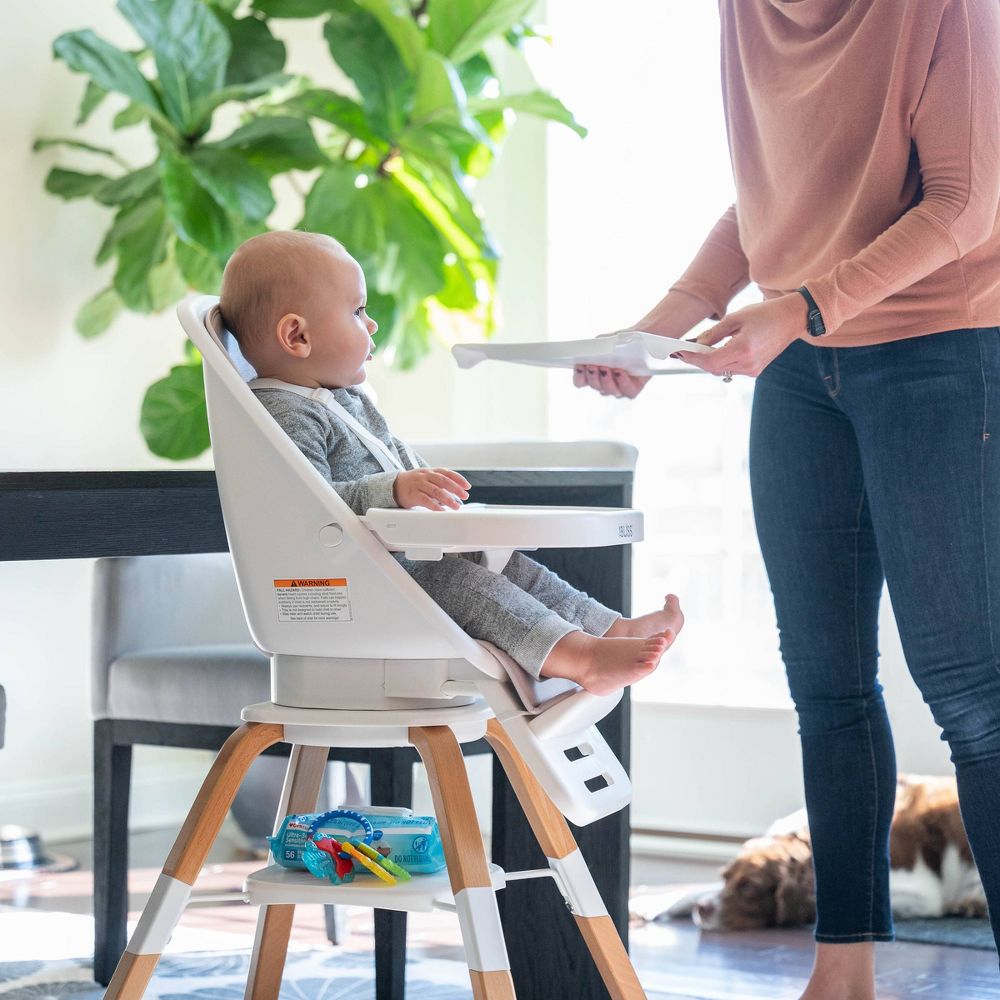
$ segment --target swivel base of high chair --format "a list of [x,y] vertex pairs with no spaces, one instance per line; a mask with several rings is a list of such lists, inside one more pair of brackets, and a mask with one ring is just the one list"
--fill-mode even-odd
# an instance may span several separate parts
[[[548,797],[492,710],[480,701],[469,705],[401,711],[301,710],[266,703],[244,709],[245,722],[226,742],[203,784],[104,997],[127,1000],[142,997],[241,782],[255,757],[277,741],[293,744],[278,816],[314,810],[329,746],[414,746],[425,764],[447,863],[446,874],[416,877],[392,887],[361,876],[349,885],[331,886],[309,875],[271,865],[247,877],[244,890],[246,900],[261,905],[245,996],[249,1000],[277,1000],[295,905],[308,902],[341,903],[407,911],[452,910],[458,915],[475,1000],[512,1000],[515,996],[495,895],[511,879],[553,877],[581,932],[613,1000],[637,1000],[646,996],[564,817]],[[484,737],[498,756],[550,866],[536,871],[506,873],[488,862],[459,744]],[[572,995],[573,983],[561,985],[557,995]]]

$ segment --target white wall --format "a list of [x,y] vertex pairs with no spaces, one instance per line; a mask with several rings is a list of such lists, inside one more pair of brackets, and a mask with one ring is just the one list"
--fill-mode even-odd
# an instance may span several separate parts
[[[179,360],[183,337],[171,313],[155,317],[122,316],[106,335],[86,343],[71,328],[75,311],[109,276],[95,273],[91,260],[108,222],[108,212],[84,201],[65,203],[45,194],[42,181],[58,154],[30,152],[36,137],[69,134],[84,81],[51,60],[51,42],[61,31],[89,27],[118,44],[131,42],[127,25],[106,0],[83,0],[73,4],[11,4],[0,48],[0,185],[5,193],[6,226],[0,241],[0,468],[5,470],[140,469],[178,467],[149,455],[138,431],[138,413],[145,388]],[[0,564],[0,680],[8,695],[7,747],[0,751],[0,822],[17,822],[40,829],[51,840],[84,834],[90,825],[89,611],[90,561]],[[510,378],[490,367],[460,375],[443,350],[412,375],[399,375],[374,364],[371,378],[390,421],[404,436],[427,439],[533,437],[545,430],[545,405],[540,376],[533,372]],[[496,172],[483,189],[483,201],[506,260],[501,273],[506,335],[538,339],[544,303],[542,125],[527,122],[516,125]],[[136,827],[176,822],[186,809],[207,763],[203,753],[140,748],[135,764],[133,822]],[[296,45],[297,69],[327,64],[311,25],[288,23],[282,30]],[[92,142],[110,140],[110,112],[102,108],[88,133]],[[289,205],[278,204],[279,225],[295,221]],[[81,160],[79,170],[101,170],[101,162]],[[144,162],[146,147],[140,142],[133,151],[136,162]],[[211,467],[205,455],[187,467]]]

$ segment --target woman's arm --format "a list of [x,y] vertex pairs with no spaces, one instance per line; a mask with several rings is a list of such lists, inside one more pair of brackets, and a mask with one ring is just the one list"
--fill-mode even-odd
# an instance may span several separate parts
[[[734,203],[722,215],[681,277],[671,288],[666,299],[648,315],[655,315],[674,293],[682,293],[697,300],[705,306],[705,311],[692,320],[683,330],[664,335],[679,336],[705,318],[720,320],[725,313],[730,300],[749,283],[749,265],[740,242],[736,210]],[[685,316],[693,314],[692,307],[679,304],[675,307],[685,312]],[[677,320],[669,325],[677,331]]]
[[994,0],[952,0],[944,10],[926,83],[912,117],[911,132],[920,166],[923,198],[858,254],[804,283],[815,298],[829,334],[871,306],[974,249],[994,233],[1000,201],[1000,5]]
[[711,306],[701,299],[673,287],[662,300],[648,313],[634,325],[635,329],[672,338],[680,338],[703,320],[714,314]]

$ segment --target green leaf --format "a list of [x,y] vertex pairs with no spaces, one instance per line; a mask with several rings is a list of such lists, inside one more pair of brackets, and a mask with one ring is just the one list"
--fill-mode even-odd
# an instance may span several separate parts
[[440,304],[450,309],[465,311],[469,311],[475,308],[479,303],[477,292],[475,275],[460,257],[452,261],[447,261],[444,268],[445,282],[444,287],[435,297]]
[[188,291],[187,283],[179,271],[177,263],[172,252],[168,248],[168,252],[163,261],[152,268],[149,274],[149,286],[153,312],[159,312],[178,302]]
[[478,124],[470,120],[466,110],[466,95],[460,79],[453,65],[437,52],[429,51],[422,55],[419,67],[409,128],[418,128],[430,122],[441,120],[458,125],[478,128]]
[[33,150],[37,152],[48,148],[63,147],[108,157],[120,163],[119,158],[113,149],[106,147],[98,146],[82,141],[70,138],[55,137],[38,139],[33,144]]
[[85,124],[91,115],[107,96],[107,90],[88,79],[75,124],[80,125]]
[[427,308],[422,301],[411,308],[397,325],[384,350],[390,364],[405,371],[414,368],[418,362],[431,351],[431,331],[430,320]]
[[[439,232],[418,209],[408,193],[389,176],[360,173],[350,163],[342,162],[333,165],[320,175],[306,199],[306,210],[300,228],[329,234],[340,240],[359,261],[366,272],[370,286],[381,292],[416,300],[435,294],[444,286],[443,259],[447,249]],[[356,186],[359,175],[368,181],[363,187]]]
[[119,244],[147,225],[151,216],[164,208],[161,200],[154,198],[144,198],[125,203],[118,211],[111,226],[106,233],[95,259],[96,264],[103,264],[112,257],[117,250]]
[[134,209],[128,228],[122,232],[114,247],[118,260],[118,265],[114,278],[114,286],[127,308],[145,314],[154,310],[154,299],[149,285],[150,271],[166,257],[169,232],[163,202],[158,199],[147,199],[133,203]]
[[109,181],[98,189],[94,194],[95,199],[102,204],[110,206],[119,205],[144,196],[159,182],[159,176],[155,163],[145,167]]
[[96,174],[86,174],[55,167],[48,174],[45,181],[45,189],[50,193],[67,200],[90,196],[110,181],[106,175]]
[[161,155],[158,164],[166,207],[167,215],[178,235],[187,242],[198,244],[211,252],[222,255],[229,252],[233,245],[233,233],[225,210],[199,182],[188,159],[178,153],[168,152]]
[[433,295],[444,286],[444,259],[447,249],[439,232],[414,203],[409,194],[390,177],[370,185],[371,197],[381,200],[384,223],[385,258],[378,287],[383,290],[399,293],[404,290],[416,297],[422,298]]
[[264,19],[254,16],[235,18],[229,14],[217,11],[216,16],[229,35],[231,52],[225,71],[225,86],[244,84],[281,73],[286,62],[286,49],[284,43],[274,37]]
[[152,384],[146,392],[141,408],[140,429],[151,451],[163,457],[176,460],[195,457],[205,451],[210,445],[201,365],[183,364],[172,368],[168,376]]
[[489,38],[503,34],[515,24],[522,20],[534,4],[535,0],[428,0],[429,23],[428,28],[431,46],[455,63],[461,63],[475,55]]
[[134,126],[141,123],[146,120],[147,114],[141,106],[133,103],[131,103],[115,115],[112,122],[113,129],[118,130]]
[[382,293],[372,288],[368,288],[366,314],[377,322],[378,328],[373,338],[376,353],[393,334],[401,314],[396,301],[391,295]]
[[380,137],[373,131],[362,107],[350,98],[329,90],[312,89],[295,96],[285,103],[285,107],[322,120],[332,124],[345,133],[372,145],[380,145],[384,137]]
[[330,8],[330,0],[253,0],[252,7],[269,17],[280,18],[311,18],[327,13]]
[[271,175],[292,170],[308,170],[329,163],[318,146],[309,124],[303,120],[286,116],[265,116],[256,118],[236,130],[226,138],[202,148],[232,149],[239,152],[252,164]]
[[253,220],[263,220],[273,211],[275,204],[267,174],[250,163],[239,153],[223,149],[202,148],[193,152],[190,158],[191,169],[199,182],[213,197],[221,205],[233,215],[242,215]]
[[539,31],[533,26],[524,21],[512,26],[510,30],[505,33],[505,40],[515,49],[523,50],[525,39],[539,39],[551,45],[553,40],[551,35]]
[[221,281],[222,269],[217,258],[197,245],[186,243],[182,240],[178,240],[175,251],[177,264],[181,274],[189,286],[197,291],[212,294],[218,294]]
[[118,9],[132,25],[154,55],[167,115],[183,134],[192,134],[202,123],[198,112],[202,101],[223,86],[231,50],[228,34],[213,11],[199,0],[118,0]]
[[472,96],[477,96],[481,93],[488,83],[497,79],[496,74],[488,58],[480,52],[460,64],[456,68],[467,95]]
[[293,79],[290,75],[277,73],[248,82],[225,87],[206,96],[197,104],[196,117],[202,121],[207,121],[214,109],[225,103],[232,101],[248,101],[266,94],[283,86]]
[[466,189],[462,175],[455,167],[452,156],[441,154],[437,148],[431,146],[426,156],[404,144],[404,169],[398,176],[399,181],[409,190],[412,196],[462,256],[481,256],[487,259],[496,259],[497,253],[480,215]]
[[[326,168],[316,180],[306,198],[304,216],[298,228],[330,235],[341,241],[366,270],[370,266],[382,240],[384,221],[381,215],[382,206],[370,197],[371,176],[347,161],[337,161]],[[359,178],[367,182],[367,186],[358,188]]]
[[586,137],[587,129],[580,124],[560,100],[551,94],[543,91],[533,91],[521,94],[503,95],[496,98],[478,98],[469,102],[470,110],[477,114],[485,112],[507,109],[551,120],[565,125],[573,130],[582,138]]
[[107,91],[122,93],[133,101],[158,112],[161,110],[158,98],[149,83],[139,71],[130,55],[116,48],[97,36],[92,30],[87,30],[61,34],[53,44],[54,55],[65,62],[72,71],[88,74],[96,85]]
[[122,299],[113,288],[107,288],[98,293],[84,304],[78,312],[75,319],[74,325],[79,334],[85,338],[92,338],[106,331],[123,307]]
[[364,9],[375,18],[392,41],[407,68],[415,73],[421,57],[427,47],[426,37],[417,24],[413,16],[407,0],[356,0],[357,4]]
[[324,35],[336,64],[356,85],[369,118],[378,132],[391,135],[400,129],[405,121],[414,86],[413,79],[393,41],[376,18],[360,8],[351,0],[330,0],[331,14],[324,27]]

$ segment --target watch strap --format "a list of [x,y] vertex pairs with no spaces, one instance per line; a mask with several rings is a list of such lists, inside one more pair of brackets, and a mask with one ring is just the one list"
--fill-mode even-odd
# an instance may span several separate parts
[[797,289],[798,293],[802,295],[806,302],[808,307],[806,329],[810,336],[817,337],[824,335],[826,330],[822,315],[816,302],[812,295],[804,285]]

